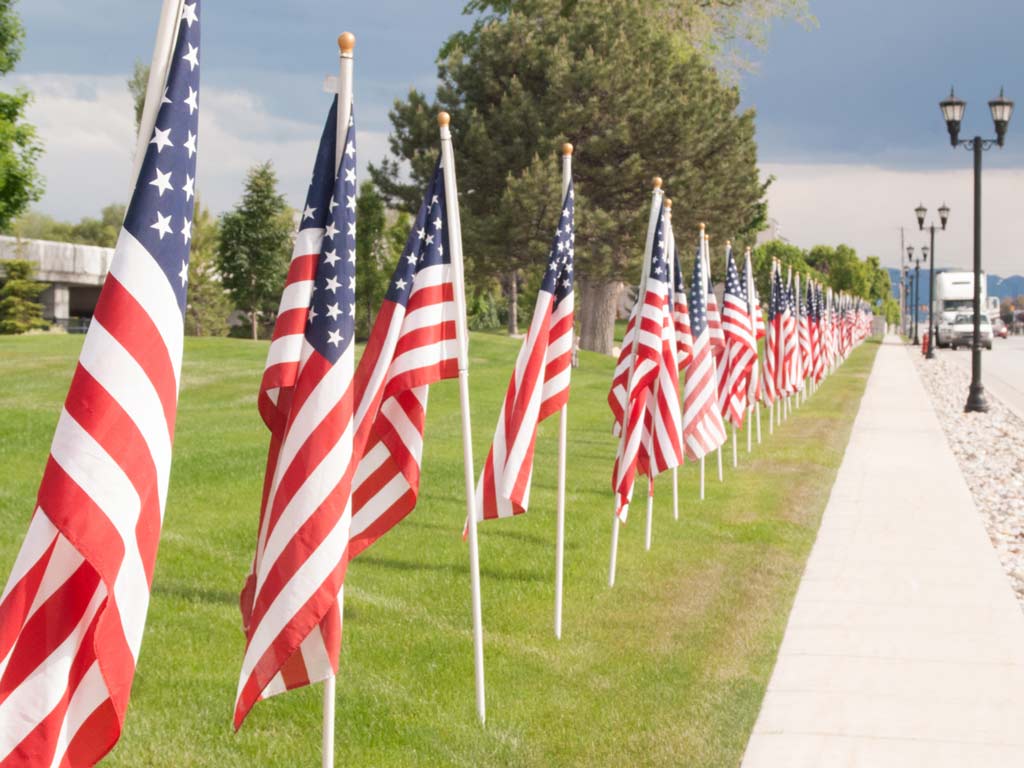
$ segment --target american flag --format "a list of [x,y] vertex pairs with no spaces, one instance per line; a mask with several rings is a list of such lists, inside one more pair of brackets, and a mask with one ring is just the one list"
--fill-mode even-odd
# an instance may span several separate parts
[[810,376],[813,362],[812,355],[810,319],[808,315],[809,303],[805,301],[805,296],[800,287],[799,274],[796,278],[795,297],[798,310],[799,351],[798,355],[797,378],[798,389],[803,390],[805,386],[805,380]]
[[477,487],[477,515],[479,520],[510,516],[525,512],[529,502],[536,435],[539,422],[560,410],[568,401],[574,326],[573,260],[574,252],[574,190],[570,181],[547,262],[530,328],[518,355],[513,375],[508,387],[492,444]]
[[743,427],[752,368],[757,364],[757,350],[745,286],[740,281],[731,246],[726,247],[726,281],[723,302],[722,323],[727,348],[719,374],[719,404],[723,417],[738,429]]
[[702,248],[698,246],[691,283],[690,320],[693,339],[693,358],[686,372],[684,391],[683,420],[683,438],[687,457],[695,460],[701,458],[722,445],[726,440],[726,432],[717,400],[717,380],[716,363],[712,349],[706,308],[709,294]]
[[[709,337],[716,363],[720,369],[722,359],[727,349],[721,317],[713,287],[710,268],[709,248],[705,239],[705,261],[704,268],[708,283],[706,308]],[[718,370],[719,376],[722,371]]]
[[783,359],[781,370],[783,378],[781,390],[785,395],[793,395],[797,390],[797,385],[799,357],[799,343],[795,302],[794,298],[792,269],[788,268],[787,281],[783,291],[782,338],[782,355]]
[[446,208],[459,202],[446,200],[443,172],[439,159],[403,252],[389,282],[388,289],[356,372],[356,420],[355,455],[360,458],[354,481],[350,557],[358,555],[414,509],[418,495],[428,388],[431,383],[458,376],[458,352],[456,340],[456,312]]
[[821,327],[820,288],[817,284],[809,281],[808,286],[808,314],[811,342],[811,366],[810,373],[815,383],[820,383],[823,377],[823,357],[821,345]]
[[630,345],[632,360],[629,373],[625,417],[613,472],[612,483],[616,496],[616,511],[621,521],[626,520],[637,473],[651,476],[681,463],[681,450],[679,445],[678,388],[678,374],[674,323],[669,304],[670,277],[667,256],[667,231],[664,207],[658,209],[650,260],[650,267],[638,304],[635,343]]
[[[756,341],[765,337],[765,324],[760,301],[757,295],[753,272],[750,247],[745,251],[745,260],[743,280],[748,300],[748,308],[751,318],[751,325],[756,347]],[[751,378],[748,393],[748,402],[751,409],[762,397],[762,379],[759,360],[751,367]]]
[[142,638],[166,499],[178,395],[191,234],[198,125],[200,26],[199,1],[166,6],[159,37],[170,40],[170,59],[153,65],[164,77],[147,101],[156,109],[151,138],[145,150],[114,256],[61,413],[28,531],[0,601],[0,766],[92,766],[114,747],[122,730]]
[[335,137],[338,116],[336,104],[327,121],[303,212],[260,392],[261,411],[271,432],[257,545],[251,573],[241,599],[247,642],[236,699],[234,722],[237,729],[257,700],[331,677],[337,670],[342,628],[342,590],[348,559],[346,551],[350,524],[353,463],[353,401],[356,216],[356,162],[354,122],[349,119],[340,166],[335,174]]
[[672,308],[676,334],[678,370],[683,373],[689,365],[693,355],[693,344],[685,286],[681,270],[678,252],[674,236],[670,230],[669,238],[673,268]]
[[782,386],[782,307],[783,299],[779,263],[773,260],[770,279],[770,291],[765,344],[765,378],[763,392],[766,404],[771,405],[784,394]]

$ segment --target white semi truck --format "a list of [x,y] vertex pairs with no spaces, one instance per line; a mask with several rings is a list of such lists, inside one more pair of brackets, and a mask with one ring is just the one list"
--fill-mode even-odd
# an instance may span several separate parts
[[[935,285],[934,308],[938,327],[937,342],[940,347],[950,346],[954,321],[958,315],[973,316],[973,297],[974,275],[973,271],[944,270],[935,272]],[[986,288],[987,278],[983,271],[981,277],[981,310],[983,314],[989,313]]]

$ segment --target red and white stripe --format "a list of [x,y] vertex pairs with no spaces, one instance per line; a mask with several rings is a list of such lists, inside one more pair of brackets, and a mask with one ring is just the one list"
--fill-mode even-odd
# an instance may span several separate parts
[[739,280],[730,248],[727,253],[727,279],[723,302],[722,322],[727,348],[719,374],[719,404],[724,418],[738,429],[742,428],[746,411],[751,369],[756,365],[757,355],[752,322],[746,298],[729,289],[733,287],[739,288]]

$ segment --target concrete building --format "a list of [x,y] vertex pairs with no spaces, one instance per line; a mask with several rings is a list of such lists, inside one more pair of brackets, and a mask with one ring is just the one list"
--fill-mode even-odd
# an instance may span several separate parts
[[43,304],[45,318],[72,330],[78,329],[73,319],[87,319],[92,317],[105,278],[110,267],[114,252],[112,248],[0,236],[0,260],[23,259],[33,264],[36,280],[50,284],[40,298]]

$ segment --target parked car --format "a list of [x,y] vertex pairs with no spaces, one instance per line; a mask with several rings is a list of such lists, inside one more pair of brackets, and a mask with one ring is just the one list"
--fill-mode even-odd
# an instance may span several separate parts
[[[974,315],[960,314],[955,317],[950,330],[950,347],[955,350],[959,346],[971,346],[973,342],[974,326]],[[991,350],[993,343],[993,329],[988,317],[983,314],[980,319],[980,341],[985,348]]]
[[1005,322],[1001,318],[997,318],[992,324],[993,334],[994,337],[1002,338],[1004,339],[1009,337],[1009,328]]

